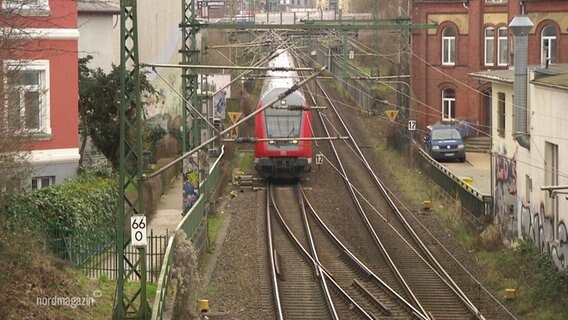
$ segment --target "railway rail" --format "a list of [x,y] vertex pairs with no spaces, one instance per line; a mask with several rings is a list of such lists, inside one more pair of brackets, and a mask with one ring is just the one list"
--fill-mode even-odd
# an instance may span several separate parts
[[272,275],[277,312],[284,319],[307,319],[312,318],[349,319],[354,317],[372,319],[394,319],[405,318],[428,319],[385,283],[356,258],[323,222],[307,199],[300,185],[281,187],[272,186],[267,186],[267,217],[269,228],[269,245],[272,249]]
[[[357,212],[375,247],[384,261],[380,263],[367,259],[371,265],[380,266],[376,273],[390,279],[390,283],[395,285],[395,281],[416,308],[426,315],[438,319],[470,319],[474,317],[484,320],[484,317],[441,266],[406,221],[371,168],[337,109],[321,84],[316,81],[316,85],[329,106],[330,112],[319,112],[320,121],[327,136],[343,135],[351,138],[350,142],[330,142],[330,147],[335,157],[334,162],[344,181]],[[319,105],[312,93],[309,93],[314,103]],[[375,217],[379,215],[383,219],[369,219],[371,215]],[[378,190],[379,195],[375,192],[369,194],[367,190]]]
[[[486,319],[514,317],[506,310],[494,311],[501,308],[490,295],[476,294],[472,301],[472,289],[463,290],[461,285],[468,282],[466,272],[438,259],[445,258],[436,241],[425,232],[416,231],[408,221],[409,213],[401,211],[393,198],[393,194],[377,175],[367,158],[369,150],[362,151],[348,125],[324,87],[316,80],[315,86],[307,87],[305,91],[315,106],[327,105],[327,111],[317,110],[317,123],[312,124],[315,137],[324,133],[330,139],[328,144],[315,140],[316,149],[343,179],[347,197],[352,201],[342,203],[342,211],[338,212],[348,224],[328,223],[333,213],[327,212],[322,217],[308,199],[314,192],[302,190],[302,185],[276,186],[270,183],[266,187],[266,216],[273,305],[277,319],[303,319],[318,318],[341,319],[361,318],[376,319]],[[334,143],[332,137],[350,137]],[[459,281],[455,281],[455,274],[459,275]],[[470,275],[469,283],[475,283]]]

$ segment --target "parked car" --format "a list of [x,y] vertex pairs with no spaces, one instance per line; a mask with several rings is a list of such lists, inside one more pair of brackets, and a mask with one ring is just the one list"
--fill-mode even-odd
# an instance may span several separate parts
[[437,160],[452,160],[457,159],[461,162],[465,162],[466,158],[464,142],[460,133],[453,125],[437,124],[427,126],[427,132],[424,138],[424,149],[431,157]]

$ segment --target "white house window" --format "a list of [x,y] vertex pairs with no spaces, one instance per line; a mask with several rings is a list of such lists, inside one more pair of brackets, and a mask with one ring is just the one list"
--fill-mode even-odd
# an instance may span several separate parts
[[489,27],[485,28],[485,64],[486,66],[490,66],[494,65],[494,61],[495,39],[495,31],[493,27]]
[[455,91],[452,89],[444,89],[442,92],[442,120],[445,121],[451,120],[455,119]]
[[47,176],[43,177],[36,177],[32,178],[32,180],[31,185],[32,189],[39,189],[48,187],[55,184],[55,176]]
[[443,30],[442,37],[442,65],[455,65],[456,45],[456,39],[455,32],[452,28],[448,27]]
[[498,99],[497,122],[497,130],[498,134],[501,138],[505,136],[506,122],[506,98],[505,93],[500,92],[499,91],[497,95]]
[[4,118],[6,122],[6,126],[16,131],[24,131],[32,133],[51,134],[50,121],[49,84],[49,60],[37,60],[35,61],[9,61],[5,62],[6,77],[5,78],[5,99]]
[[36,15],[43,16],[50,14],[49,0],[2,0],[2,11],[6,13],[12,13],[20,15],[25,15],[32,16]]
[[557,38],[556,31],[554,27],[549,25],[543,28],[541,38],[541,50],[542,64],[550,63],[554,63],[556,59],[556,54]]
[[508,58],[508,32],[506,27],[500,27],[498,30],[498,65],[501,66],[507,66]]

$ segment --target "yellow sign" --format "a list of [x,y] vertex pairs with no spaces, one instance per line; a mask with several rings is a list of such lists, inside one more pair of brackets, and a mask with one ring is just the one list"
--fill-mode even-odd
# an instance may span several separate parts
[[242,114],[241,112],[228,112],[229,118],[230,116],[231,121],[233,124],[237,122],[240,118]]
[[395,121],[394,120],[398,114],[399,111],[397,110],[386,110],[385,113],[391,121]]
[[230,134],[230,135],[232,139],[236,139],[238,136],[238,127],[234,127],[236,128],[232,128]]

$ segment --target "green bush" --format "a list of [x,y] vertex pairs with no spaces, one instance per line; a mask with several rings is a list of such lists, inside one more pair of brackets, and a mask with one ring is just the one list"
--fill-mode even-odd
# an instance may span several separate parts
[[33,189],[14,195],[7,199],[4,212],[8,226],[14,227],[18,226],[30,231],[39,230],[55,230],[71,232],[79,232],[97,230],[114,230],[118,199],[118,187],[116,178],[105,176],[104,170],[93,169],[74,179],[70,179],[62,183],[49,188]]
[[167,130],[157,125],[145,125],[143,129],[143,133],[144,149],[152,152],[153,157],[154,155],[153,163],[155,163],[157,159],[155,159],[157,148],[157,144],[160,139],[167,135]]

